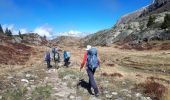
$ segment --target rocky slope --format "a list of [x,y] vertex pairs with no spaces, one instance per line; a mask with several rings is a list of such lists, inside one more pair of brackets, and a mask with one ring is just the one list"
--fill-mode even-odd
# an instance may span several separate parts
[[25,43],[36,45],[44,45],[48,43],[48,41],[47,40],[36,33],[26,33],[28,34],[23,34],[23,37],[22,42]]
[[18,43],[14,43],[14,39],[13,38],[2,35],[0,35],[0,42],[1,40],[0,45],[0,64],[9,65],[14,65],[18,64],[19,65],[23,65],[28,61],[30,56],[31,56],[31,52],[33,51],[32,47],[24,45],[25,44]]
[[45,45],[49,42],[48,41],[37,34],[31,33],[27,34],[23,34],[22,37],[23,37],[21,40],[21,37],[15,35],[15,36],[10,37],[3,34],[0,34],[0,64],[7,65],[24,65],[29,59],[32,54],[34,54],[34,50],[31,45],[35,46],[40,45]]
[[66,36],[61,36],[57,37],[57,38],[50,41],[50,45],[55,46],[79,46],[80,44],[80,39],[82,38],[78,37]]
[[[123,42],[125,43],[130,42],[130,44],[134,44],[143,42],[143,41],[147,42],[146,41],[158,39],[159,40],[169,40],[170,38],[169,32],[166,31],[161,29],[160,27],[164,20],[164,16],[167,14],[170,14],[170,0],[155,0],[154,2],[146,7],[141,8],[141,9],[129,14],[122,16],[115,26],[109,29],[100,31],[92,35],[88,36],[84,39],[84,44],[87,45],[87,44],[96,45],[109,46],[116,42]],[[149,18],[150,14],[151,15],[155,17],[154,23],[151,27],[147,27],[147,25]]]

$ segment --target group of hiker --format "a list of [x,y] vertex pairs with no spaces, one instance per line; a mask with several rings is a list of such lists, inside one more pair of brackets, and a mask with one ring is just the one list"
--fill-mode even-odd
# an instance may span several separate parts
[[[97,49],[92,47],[89,45],[87,45],[86,52],[84,53],[84,57],[80,67],[80,72],[85,65],[86,67],[85,66],[89,79],[89,87],[91,90],[91,86],[92,87],[94,91],[94,95],[97,96],[99,96],[99,92],[96,82],[94,78],[94,76],[96,69],[100,66],[100,62],[98,56]],[[58,63],[60,63],[60,54],[57,48],[52,48],[51,53],[48,51],[46,53],[45,59],[47,63],[48,68],[51,68],[50,62],[52,58],[54,60],[55,64]],[[67,66],[68,68],[70,57],[70,52],[66,51],[65,50],[63,54],[64,60],[64,66]]]
[[[47,50],[45,56],[45,61],[47,62],[47,66],[48,70],[50,68],[52,68],[51,62],[53,59],[56,68],[60,67],[59,66],[58,64],[60,63],[61,59],[60,55],[59,50],[58,48],[51,48],[51,52],[50,50]],[[70,61],[70,52],[68,51],[64,51],[63,55],[64,59],[64,66],[68,67],[69,63],[70,65],[69,59]]]

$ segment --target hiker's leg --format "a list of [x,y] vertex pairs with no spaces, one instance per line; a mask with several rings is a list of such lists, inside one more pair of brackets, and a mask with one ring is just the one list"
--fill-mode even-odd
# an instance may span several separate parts
[[66,59],[64,59],[64,66],[66,66]]
[[51,61],[47,60],[47,68],[50,68],[50,62]]
[[[96,87],[94,88],[95,94],[99,93],[99,92],[95,79],[94,80]],[[93,78],[96,70],[96,69],[95,68],[92,72],[93,74]]]
[[66,65],[68,68],[69,62],[69,58],[67,58],[66,61]]
[[87,68],[87,72],[89,77],[89,81],[91,86],[94,90],[94,91],[96,95],[99,91],[98,92],[98,87],[97,86],[94,78],[94,74],[92,70],[88,69]]

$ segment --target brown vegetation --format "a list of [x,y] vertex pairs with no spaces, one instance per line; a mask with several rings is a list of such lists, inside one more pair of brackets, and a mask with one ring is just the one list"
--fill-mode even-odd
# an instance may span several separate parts
[[160,100],[165,92],[166,89],[165,86],[156,82],[151,80],[147,80],[146,82],[138,84],[137,87],[139,89],[143,90],[144,94],[150,97],[154,100]]
[[121,45],[123,46],[119,49],[125,49],[130,50],[134,49],[139,51],[148,50],[169,50],[170,48],[170,43],[147,43],[133,44],[126,43]]
[[123,77],[123,75],[119,73],[113,73],[109,74],[105,72],[101,74],[102,76],[109,77],[109,76],[114,77],[119,77],[119,78]]
[[32,48],[23,44],[19,44],[15,43],[16,44],[9,43],[5,45],[0,45],[0,64],[3,64],[8,65],[6,64],[14,65],[18,64],[22,65],[25,64],[26,60],[27,62],[31,54],[32,49],[30,49]]

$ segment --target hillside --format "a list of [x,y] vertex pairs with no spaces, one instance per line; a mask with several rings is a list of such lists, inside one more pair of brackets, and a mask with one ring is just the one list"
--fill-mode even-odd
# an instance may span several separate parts
[[[128,43],[128,45],[131,44],[135,44],[152,41],[155,40],[169,40],[170,38],[169,32],[163,29],[161,29],[161,26],[164,21],[164,18],[166,14],[170,14],[170,8],[169,4],[170,4],[169,0],[155,0],[153,3],[134,12],[123,16],[118,20],[117,24],[112,27],[112,28],[101,31],[98,32],[92,35],[88,36],[84,39],[84,44],[87,45],[87,44],[96,45],[109,46],[115,43],[123,44]],[[155,18],[153,23],[151,26],[147,26],[149,19],[150,16],[154,16],[154,18]]]
[[55,46],[79,46],[80,44],[80,42],[79,42],[81,38],[80,37],[66,36],[61,36],[57,37],[57,38],[50,41],[50,45]]

